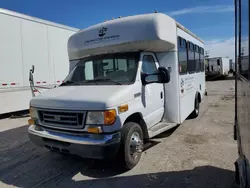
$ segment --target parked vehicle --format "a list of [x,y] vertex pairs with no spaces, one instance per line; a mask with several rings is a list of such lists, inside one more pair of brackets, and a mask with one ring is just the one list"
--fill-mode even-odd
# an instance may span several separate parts
[[0,47],[1,51],[0,56],[1,61],[0,76],[0,114],[8,113],[22,110],[29,109],[29,103],[32,97],[29,84],[29,71],[33,64],[36,70],[34,74],[34,85],[38,87],[34,91],[36,95],[48,90],[45,88],[52,88],[56,85],[60,84],[68,73],[69,71],[69,67],[67,51],[67,41],[71,35],[78,31],[78,29],[73,28],[32,17],[4,9],[0,9],[0,42]]
[[68,49],[71,71],[60,86],[32,99],[30,105],[29,136],[32,142],[39,146],[62,152],[76,154],[83,157],[100,159],[118,156],[125,168],[130,169],[134,167],[140,159],[144,141],[180,124],[189,116],[195,119],[199,114],[199,107],[205,93],[205,82],[203,41],[167,15],[159,13],[154,13],[120,18],[95,25],[82,30],[69,38]]
[[206,68],[206,75],[209,76],[228,76],[229,72],[229,58],[225,57],[216,57],[212,58],[206,58],[207,63]]

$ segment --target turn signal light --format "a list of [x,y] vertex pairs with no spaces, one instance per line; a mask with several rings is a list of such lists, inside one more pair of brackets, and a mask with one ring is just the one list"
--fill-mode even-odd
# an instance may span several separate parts
[[100,127],[88,127],[88,132],[91,133],[98,134],[102,132]]
[[114,123],[116,119],[116,111],[114,109],[110,110],[104,111],[104,124],[106,125],[110,125]]
[[119,114],[120,113],[128,111],[128,104],[124,104],[126,105],[122,105],[118,107]]
[[28,122],[29,125],[35,125],[35,120],[33,119],[29,119]]

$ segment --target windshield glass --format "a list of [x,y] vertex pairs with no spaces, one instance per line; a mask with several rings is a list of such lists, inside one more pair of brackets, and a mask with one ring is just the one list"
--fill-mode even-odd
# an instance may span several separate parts
[[95,84],[102,85],[115,85],[130,84],[135,81],[138,65],[139,57],[139,53],[123,53],[121,54],[111,54],[95,56],[84,58],[77,61],[79,61],[66,78],[63,85],[79,85],[90,84],[97,85]]

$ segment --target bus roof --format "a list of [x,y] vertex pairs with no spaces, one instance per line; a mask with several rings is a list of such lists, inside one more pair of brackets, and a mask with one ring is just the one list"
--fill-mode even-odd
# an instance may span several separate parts
[[23,14],[19,13],[9,10],[1,8],[0,9],[0,14],[2,14],[15,17],[31,21],[36,22],[38,23],[47,25],[60,28],[72,31],[76,31],[75,32],[79,31],[79,29],[71,27],[56,23],[37,18]]
[[193,37],[200,41],[200,42],[204,43],[204,41],[202,40],[196,35],[182,25],[180,23],[176,22],[178,28],[182,29],[184,31],[189,34]]
[[94,25],[85,29],[81,30],[70,37],[68,44],[68,51],[70,59],[79,59],[83,57],[108,53],[126,52],[141,51],[164,52],[169,51],[173,49],[177,46],[177,27],[188,33],[193,37],[201,41],[199,38],[173,19],[165,14],[159,13],[153,13],[149,14],[145,14],[125,17],[119,18]]

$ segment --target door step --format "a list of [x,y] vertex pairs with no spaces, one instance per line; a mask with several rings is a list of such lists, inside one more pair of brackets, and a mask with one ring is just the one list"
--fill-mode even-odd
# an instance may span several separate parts
[[178,123],[175,123],[161,122],[157,124],[152,127],[148,130],[149,136],[149,138],[151,138],[157,135],[170,129],[178,125],[176,124]]

